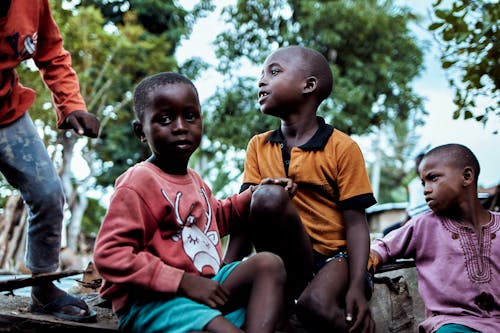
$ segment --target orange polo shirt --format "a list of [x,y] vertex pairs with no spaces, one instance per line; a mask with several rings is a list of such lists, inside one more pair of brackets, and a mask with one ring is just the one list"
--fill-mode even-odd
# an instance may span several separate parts
[[317,117],[320,126],[316,133],[306,144],[291,149],[290,155],[283,149],[285,140],[281,130],[270,131],[254,136],[250,141],[247,148],[242,189],[251,184],[257,184],[265,177],[289,177],[299,185],[293,202],[299,213],[303,224],[312,241],[314,250],[324,255],[329,256],[346,244],[344,226],[343,209],[364,209],[376,203],[368,177],[363,156],[358,144],[346,134],[325,123],[323,118]]

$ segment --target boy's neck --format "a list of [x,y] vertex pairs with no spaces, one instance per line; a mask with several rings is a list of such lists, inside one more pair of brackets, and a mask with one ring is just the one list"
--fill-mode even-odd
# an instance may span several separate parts
[[308,140],[315,134],[319,127],[319,124],[316,115],[312,117],[309,115],[305,117],[302,115],[298,115],[296,116],[292,116],[285,120],[281,120],[281,130],[287,141],[291,140],[296,141],[306,141],[302,143],[304,143]]
[[460,223],[464,225],[467,225],[477,231],[481,229],[482,226],[489,223],[491,218],[490,214],[488,210],[484,208],[478,200],[474,198],[473,201],[468,204],[462,205],[460,211],[447,213],[447,217]]
[[149,162],[153,164],[159,168],[163,171],[168,174],[175,175],[186,175],[187,173],[187,163],[183,163],[170,161],[166,161],[154,155],[151,156],[151,157],[147,159],[147,162]]

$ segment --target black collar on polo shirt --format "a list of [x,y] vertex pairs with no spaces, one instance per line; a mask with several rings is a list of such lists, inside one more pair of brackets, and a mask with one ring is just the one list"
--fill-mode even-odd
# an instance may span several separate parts
[[[319,127],[317,131],[309,141],[298,147],[304,150],[315,151],[319,150],[323,150],[330,137],[334,130],[333,126],[326,124],[324,118],[317,116]],[[284,143],[285,139],[280,127],[272,132],[267,138],[266,141],[276,143]]]

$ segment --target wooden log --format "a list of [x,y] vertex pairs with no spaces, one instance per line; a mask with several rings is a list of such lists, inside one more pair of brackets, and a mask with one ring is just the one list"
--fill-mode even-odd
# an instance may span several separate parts
[[46,283],[66,277],[76,275],[83,274],[87,271],[81,270],[72,270],[68,271],[58,272],[39,274],[28,277],[8,279],[9,280],[0,281],[0,291],[9,291],[30,286],[38,285]]

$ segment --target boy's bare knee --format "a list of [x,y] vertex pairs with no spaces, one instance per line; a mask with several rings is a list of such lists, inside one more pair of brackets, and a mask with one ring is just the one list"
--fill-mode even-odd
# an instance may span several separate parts
[[281,186],[277,185],[260,185],[257,189],[252,196],[251,210],[253,211],[257,210],[263,212],[271,212],[282,211],[290,201],[288,194]]
[[344,311],[335,304],[326,304],[319,295],[312,293],[303,293],[297,302],[296,309],[297,316],[301,322],[311,327],[333,328],[334,327],[339,329],[345,326],[345,320]]
[[277,255],[273,253],[264,251],[265,252],[260,252],[254,256],[256,269],[267,274],[271,274],[282,280],[284,282],[286,279],[286,272],[283,260]]

